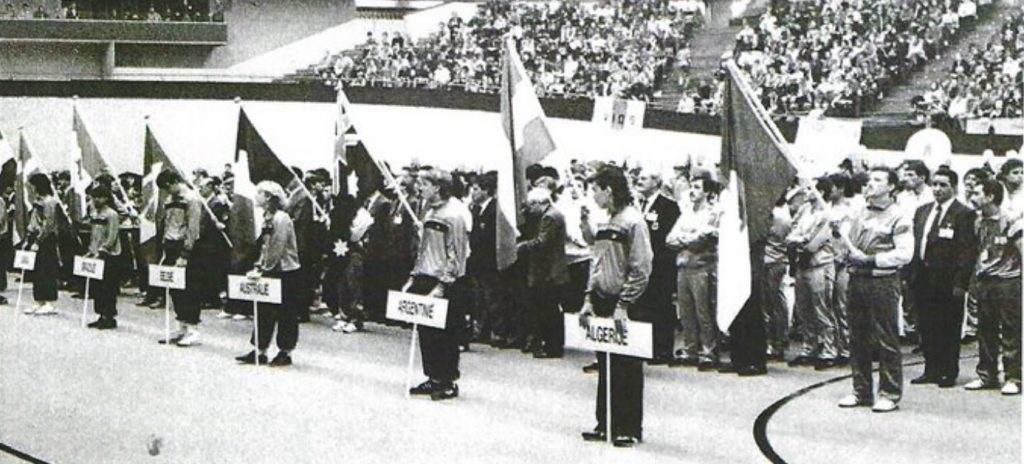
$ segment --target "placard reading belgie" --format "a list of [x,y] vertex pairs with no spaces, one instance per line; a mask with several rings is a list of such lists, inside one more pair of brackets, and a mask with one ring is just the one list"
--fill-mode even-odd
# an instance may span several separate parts
[[391,290],[388,295],[386,315],[387,319],[417,324],[440,329],[445,329],[448,310],[448,300],[401,292]]
[[28,271],[34,270],[34,268],[36,257],[36,252],[24,250],[17,250],[15,256],[13,268]]
[[276,278],[271,278],[261,277],[257,279],[251,279],[247,276],[229,275],[228,290],[230,300],[231,299],[247,301],[253,301],[261,303],[281,304],[281,280]]
[[81,256],[75,256],[74,261],[74,275],[85,277],[92,279],[103,280],[105,262],[101,259],[88,258]]
[[186,269],[181,267],[154,265],[149,265],[149,285],[154,287],[167,288],[181,290],[186,289]]
[[623,336],[616,331],[614,319],[591,317],[589,328],[580,327],[578,314],[564,314],[565,346],[590,351],[599,351],[648,359],[652,358],[652,329],[650,323],[627,321],[626,332]]

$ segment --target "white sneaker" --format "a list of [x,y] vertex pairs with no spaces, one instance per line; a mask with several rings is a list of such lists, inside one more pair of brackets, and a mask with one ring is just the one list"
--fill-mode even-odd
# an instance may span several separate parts
[[332,318],[335,320],[341,321],[343,318],[342,314],[340,312],[338,313],[333,315]]
[[1019,383],[1012,381],[1008,381],[1004,383],[1001,389],[1001,394],[1006,396],[1021,395],[1021,389]]
[[855,394],[850,394],[840,399],[837,404],[841,408],[851,408],[861,406],[867,406],[871,405],[870,400],[862,400],[858,398]]
[[157,342],[162,345],[171,344],[176,344],[188,334],[183,330],[178,330],[170,333],[170,338],[166,339],[161,339]]
[[41,306],[38,307],[28,306],[22,310],[23,314],[30,315],[35,314],[40,308],[41,310]]
[[227,312],[222,310],[216,316],[216,318],[221,319],[228,319],[233,317],[233,315]]
[[231,319],[237,321],[242,321],[248,319],[248,316],[240,314],[237,314],[233,316],[232,315]]
[[872,407],[872,412],[879,413],[884,413],[894,411],[898,408],[898,404],[891,400],[887,398],[881,398],[876,401]]
[[350,333],[358,332],[360,330],[358,326],[352,322],[348,322],[342,329],[343,332],[347,334]]
[[964,390],[974,391],[998,388],[998,384],[994,383],[987,383],[981,379],[976,379],[964,385]]
[[189,329],[186,333],[179,341],[177,341],[176,345],[182,347],[187,347],[195,345],[199,343],[200,335],[198,331]]
[[58,313],[53,306],[48,302],[39,306],[35,311],[35,315],[53,315]]
[[339,332],[344,331],[347,324],[347,322],[345,321],[338,321],[331,327],[332,331]]

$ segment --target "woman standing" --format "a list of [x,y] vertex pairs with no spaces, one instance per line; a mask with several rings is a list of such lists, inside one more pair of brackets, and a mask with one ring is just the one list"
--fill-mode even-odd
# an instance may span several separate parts
[[89,192],[95,212],[90,219],[90,245],[86,257],[104,260],[104,276],[92,284],[91,295],[85,295],[94,299],[95,310],[100,317],[87,327],[103,330],[115,329],[117,325],[116,318],[117,313],[116,304],[120,281],[119,258],[122,252],[120,238],[120,217],[113,207],[113,198],[110,185],[105,183],[96,183]]
[[27,227],[25,247],[36,253],[35,267],[29,274],[29,278],[33,283],[33,296],[38,306],[24,309],[24,314],[47,315],[57,314],[52,304],[58,298],[57,289],[60,266],[60,258],[58,250],[58,212],[59,204],[56,198],[49,178],[45,174],[37,173],[29,177],[28,182],[30,188],[31,198],[35,198]]
[[270,363],[271,366],[286,366],[291,364],[290,352],[295,348],[299,334],[298,318],[302,295],[297,291],[300,287],[299,263],[296,237],[292,220],[283,209],[287,198],[281,186],[273,181],[262,181],[257,186],[256,205],[264,210],[263,231],[258,240],[260,253],[254,268],[248,275],[252,280],[262,277],[281,279],[282,304],[265,304],[259,308],[257,321],[259,332],[254,331],[250,341],[257,349],[235,359],[243,364],[266,363],[266,351],[276,327],[278,353]]

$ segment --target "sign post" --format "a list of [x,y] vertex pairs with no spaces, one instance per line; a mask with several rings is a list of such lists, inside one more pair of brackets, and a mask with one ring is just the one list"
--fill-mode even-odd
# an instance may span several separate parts
[[413,324],[413,331],[410,343],[406,385],[406,396],[411,398],[412,381],[415,357],[415,350],[419,325],[442,329],[446,327],[449,300],[391,290],[388,294],[386,317],[390,319]]
[[87,310],[90,297],[90,285],[92,279],[103,279],[105,261],[101,259],[89,258],[82,256],[75,256],[73,273],[78,276],[86,278],[85,292],[83,296],[83,303],[81,324],[84,328],[86,324]]
[[149,278],[148,284],[153,287],[161,287],[165,288],[165,334],[164,343],[170,345],[170,304],[171,306],[170,289],[175,289],[182,290],[186,288],[186,272],[185,268],[180,267],[156,265],[150,265],[148,274]]
[[606,440],[610,443],[613,439],[611,431],[612,413],[611,386],[611,354],[621,355],[649,359],[653,358],[652,327],[650,323],[627,321],[625,333],[621,333],[615,329],[615,319],[593,317],[589,318],[589,325],[585,327],[580,326],[578,314],[563,314],[565,331],[565,346],[574,348],[605,353],[605,372]]
[[16,269],[20,269],[20,275],[19,286],[16,301],[16,305],[15,312],[20,311],[20,304],[22,299],[25,276],[26,271],[34,270],[34,268],[36,257],[36,252],[24,250],[17,250],[15,255],[14,266]]
[[230,299],[246,301],[251,301],[253,305],[254,335],[255,348],[257,353],[255,360],[256,365],[259,366],[259,327],[258,306],[259,302],[274,304],[281,304],[281,279],[273,278],[228,275],[228,295]]

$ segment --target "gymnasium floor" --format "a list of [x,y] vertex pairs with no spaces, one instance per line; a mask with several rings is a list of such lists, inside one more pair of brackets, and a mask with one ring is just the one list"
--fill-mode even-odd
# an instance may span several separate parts
[[[28,317],[14,310],[16,282],[0,312],[0,462],[107,463],[420,462],[473,463],[582,463],[617,462],[749,463],[768,462],[767,454],[787,463],[1000,463],[1021,461],[1021,397],[1001,397],[997,391],[975,392],[907,384],[899,412],[873,415],[868,409],[840,410],[834,402],[850,390],[849,378],[818,385],[849,374],[844,368],[822,371],[771,364],[768,376],[752,378],[667,367],[646,367],[645,444],[629,450],[581,441],[578,433],[592,427],[596,375],[583,374],[579,368],[593,358],[589,353],[571,352],[561,360],[534,360],[514,351],[480,347],[462,357],[461,397],[450,403],[404,397],[410,332],[371,324],[363,334],[332,333],[327,319],[317,316],[302,328],[294,365],[287,368],[238,366],[232,358],[246,351],[251,322],[215,319],[213,311],[203,311],[202,345],[190,348],[167,347],[156,344],[163,331],[164,311],[134,307],[134,298],[122,297],[118,330],[100,332],[80,327],[81,303],[62,292],[57,316]],[[968,344],[962,356],[960,385],[972,377],[977,347]],[[921,373],[920,356],[907,354],[906,381]]]

